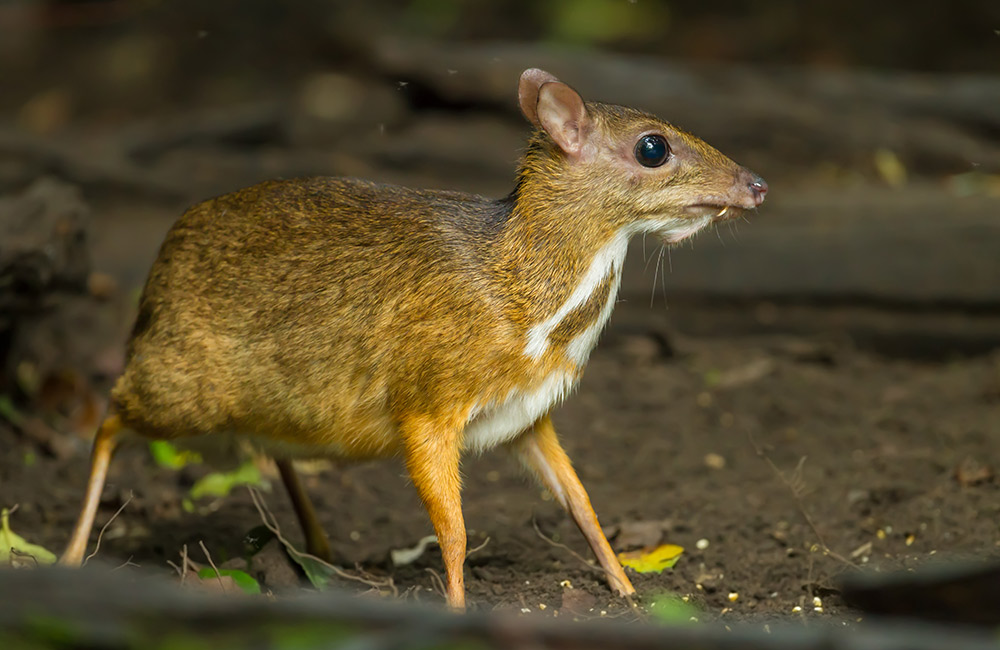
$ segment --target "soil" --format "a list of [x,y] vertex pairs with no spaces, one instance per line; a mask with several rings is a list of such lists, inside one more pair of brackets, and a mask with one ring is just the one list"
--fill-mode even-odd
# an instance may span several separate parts
[[[838,598],[837,581],[845,572],[912,568],[940,558],[1000,556],[1000,487],[991,472],[1000,462],[995,442],[1000,432],[1000,354],[932,363],[887,358],[826,339],[777,335],[717,338],[686,336],[672,330],[663,306],[630,301],[622,303],[577,392],[553,417],[617,551],[664,542],[685,548],[674,570],[632,576],[644,606],[668,592],[689,597],[705,619],[758,619],[793,615],[855,619]],[[550,497],[523,477],[501,452],[465,461],[465,511],[472,553],[465,568],[470,606],[482,609],[511,608],[540,615],[637,616],[605,587],[580,533]],[[96,558],[103,563],[170,573],[185,544],[192,558],[205,563],[198,545],[203,541],[218,564],[241,555],[245,536],[262,522],[244,489],[188,513],[181,504],[201,467],[172,471],[155,466],[143,444],[127,447],[114,462],[97,521],[100,526],[128,501],[106,531]],[[434,546],[410,565],[393,569],[389,551],[409,547],[433,531],[399,461],[338,466],[308,465],[306,481],[340,564],[370,578],[390,577],[397,594],[437,603],[436,583],[443,567]],[[3,426],[0,465],[4,505],[18,504],[14,530],[34,542],[57,550],[67,539],[87,477],[86,442],[79,437],[59,457],[33,437]],[[266,587],[279,592],[309,587],[302,577],[289,581],[288,560],[253,569]],[[273,492],[265,496],[286,536],[301,539],[289,504],[272,472]],[[338,586],[368,591],[367,585],[343,581]],[[646,330],[628,325],[647,320]],[[671,310],[699,307],[671,304]]]
[[[1000,365],[993,261],[968,243],[998,241],[989,208],[972,210],[967,194],[1000,178],[984,158],[998,132],[989,101],[959,103],[960,112],[934,108],[932,77],[894,78],[882,86],[863,67],[958,73],[993,70],[984,48],[997,45],[980,12],[955,9],[944,25],[937,13],[913,12],[890,39],[867,2],[839,2],[836,21],[775,9],[744,17],[725,6],[696,20],[678,7],[670,38],[651,31],[651,45],[625,38],[627,50],[689,62],[757,62],[775,65],[750,84],[746,67],[682,89],[695,115],[725,109],[707,122],[729,136],[712,143],[765,175],[773,188],[762,216],[798,183],[800,202],[785,217],[828,209],[788,236],[811,236],[812,248],[782,239],[767,269],[720,297],[698,287],[663,301],[653,283],[660,263],[646,266],[653,293],[624,295],[577,391],[552,417],[617,551],[669,542],[685,549],[672,570],[632,576],[643,609],[666,593],[688,597],[701,620],[858,619],[841,599],[837,581],[847,574],[908,569],[936,562],[1000,557]],[[252,12],[185,0],[129,17],[109,3],[91,13],[57,10],[0,51],[10,90],[0,101],[0,117],[16,129],[0,128],[0,193],[14,195],[42,175],[56,175],[80,188],[92,211],[90,291],[105,302],[63,292],[45,298],[53,346],[38,369],[43,374],[72,358],[77,374],[57,382],[49,401],[9,393],[10,367],[0,379],[0,507],[18,506],[10,525],[24,538],[58,552],[69,537],[87,479],[90,438],[111,381],[120,369],[135,296],[163,235],[184,203],[281,175],[338,174],[501,195],[526,129],[514,113],[513,76],[469,74],[479,62],[502,60],[470,48],[464,60],[445,48],[446,67],[407,54],[391,65],[377,55],[375,28],[410,2],[369,3],[359,19],[338,10]],[[501,452],[465,460],[464,508],[472,552],[464,570],[470,607],[574,618],[641,617],[643,612],[611,594],[573,522]],[[216,564],[240,567],[248,537],[260,537],[261,517],[245,489],[185,508],[192,484],[210,469],[199,465],[173,470],[157,466],[139,441],[118,453],[103,495],[91,549],[106,567],[172,575],[184,552],[203,565],[202,542]],[[407,566],[393,567],[390,551],[412,547],[433,530],[399,460],[343,466],[326,461],[301,467],[339,565],[358,580],[336,579],[337,588],[439,603],[442,563],[435,545]],[[497,28],[546,41],[550,20],[509,1],[474,21],[452,21],[470,42]],[[312,587],[273,541],[251,561],[248,570],[279,597]],[[785,305],[761,301],[752,280],[795,274],[789,257],[821,250],[814,268]],[[272,464],[260,462],[271,488],[264,496],[284,535],[300,543],[300,531]],[[836,72],[831,89],[789,86],[780,71],[790,65]],[[611,68],[639,92],[653,59],[616,63]],[[567,50],[563,75],[596,84],[586,53]],[[881,187],[870,211],[841,202],[847,188]],[[801,127],[802,141],[776,127],[755,127],[738,109]],[[901,294],[896,283],[873,295],[878,273],[928,290]],[[853,283],[818,295],[813,284],[854,271]],[[860,264],[861,240],[871,258],[907,259],[911,266]],[[694,274],[738,275],[708,257]],[[877,100],[852,113],[845,90]],[[843,138],[827,127],[843,117],[858,120]],[[873,40],[841,25],[875,25],[880,37]],[[754,90],[745,108],[729,96],[743,86]],[[930,269],[933,281],[912,281],[913,267]],[[848,155],[830,162],[830,135]],[[918,134],[885,143],[903,124]],[[940,249],[951,265],[926,262],[933,249]],[[0,366],[8,365],[5,334],[0,326]],[[450,44],[448,31],[421,37]],[[917,188],[930,188],[939,202],[925,201]],[[925,247],[900,243],[901,230]],[[414,60],[422,74],[400,75]],[[503,105],[490,94],[503,81]],[[982,222],[958,215],[962,204]],[[800,24],[817,26],[804,41]],[[731,90],[717,79],[741,79]]]

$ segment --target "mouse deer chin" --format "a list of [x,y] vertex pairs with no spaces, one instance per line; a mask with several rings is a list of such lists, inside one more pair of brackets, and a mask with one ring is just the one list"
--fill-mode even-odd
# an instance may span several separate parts
[[714,222],[715,213],[696,216],[684,217],[675,217],[659,220],[650,220],[644,223],[648,226],[642,230],[657,235],[665,245],[675,245],[690,238]]

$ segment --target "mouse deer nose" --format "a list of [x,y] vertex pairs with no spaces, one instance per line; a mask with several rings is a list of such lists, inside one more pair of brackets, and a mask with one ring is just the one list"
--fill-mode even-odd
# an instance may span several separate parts
[[752,181],[747,185],[753,194],[755,205],[759,206],[763,201],[768,190],[768,186],[764,179],[755,175]]

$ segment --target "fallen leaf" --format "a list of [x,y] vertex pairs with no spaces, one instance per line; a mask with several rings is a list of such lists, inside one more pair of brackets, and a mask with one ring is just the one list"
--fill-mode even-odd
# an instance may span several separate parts
[[[199,570],[198,574],[199,580],[189,580],[185,582],[185,586],[213,593],[234,594],[242,593],[242,590],[234,578],[227,575],[216,575],[212,568]],[[203,571],[207,571],[211,573],[211,577],[202,577]]]
[[697,619],[701,612],[693,605],[686,601],[680,596],[673,594],[662,594],[654,597],[649,606],[649,611],[653,618],[668,625],[675,625],[688,624]]
[[179,470],[189,464],[197,464],[202,462],[202,458],[197,452],[180,449],[171,443],[164,440],[149,441],[149,449],[154,460],[159,466],[168,469]]
[[332,569],[316,559],[299,551],[289,544],[285,543],[284,546],[289,557],[300,566],[313,587],[320,591],[325,590],[330,582],[331,578],[335,573]]
[[955,476],[960,485],[964,487],[969,487],[981,484],[990,481],[994,475],[994,471],[990,466],[983,464],[971,457],[966,457],[955,469]]
[[658,545],[671,524],[669,519],[661,520],[628,520],[620,522],[606,531],[613,539],[615,548],[621,550],[651,547]]
[[190,495],[192,499],[199,499],[206,496],[219,498],[227,496],[233,488],[246,485],[251,486],[262,486],[262,477],[259,469],[252,460],[248,460],[231,472],[213,472],[199,479],[191,488]]
[[420,539],[416,545],[410,548],[396,549],[391,550],[390,555],[394,566],[404,566],[410,564],[422,556],[429,544],[433,543],[437,543],[437,537],[434,535],[429,535]]
[[643,548],[636,551],[624,552],[618,554],[619,561],[624,565],[631,568],[639,573],[659,573],[666,569],[671,568],[675,565],[684,549],[678,545],[665,544],[659,546]]
[[39,564],[53,564],[56,560],[56,556],[45,548],[28,542],[23,538],[12,531],[9,524],[10,509],[5,508],[0,511],[0,566],[8,566],[12,565],[15,557],[27,555],[33,558]]
[[874,165],[879,175],[890,187],[897,188],[906,184],[907,178],[907,172],[905,166],[899,158],[893,151],[883,148],[879,148],[874,153]]
[[583,589],[565,588],[563,591],[561,604],[559,612],[561,616],[592,616],[591,611],[596,604],[596,596]]
[[767,376],[775,370],[776,366],[774,359],[764,357],[757,359],[741,366],[718,372],[714,377],[714,381],[708,384],[718,388],[732,388],[754,382]]
[[218,580],[220,576],[230,578],[237,587],[246,594],[261,594],[261,589],[259,583],[251,576],[244,571],[233,569],[214,569],[210,567],[199,569],[197,576],[203,580]]

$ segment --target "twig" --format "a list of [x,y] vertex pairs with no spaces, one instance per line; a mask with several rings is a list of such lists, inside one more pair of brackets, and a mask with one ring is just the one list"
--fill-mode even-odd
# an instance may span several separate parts
[[96,556],[99,551],[104,534],[107,529],[110,525],[121,513],[129,504],[134,499],[134,493],[130,493],[128,498],[102,527],[99,533],[95,547],[92,553],[87,556],[83,561],[82,566],[86,566],[89,560]]
[[222,575],[214,563],[208,550],[201,539],[199,541],[199,545],[203,552],[209,564],[216,574],[220,586],[224,593],[226,590],[226,586],[222,579]]
[[182,548],[182,564],[183,570],[181,576],[181,584],[183,585],[185,581],[187,574],[188,568],[190,561],[188,557],[188,549],[185,543]]
[[183,573],[181,567],[176,564],[170,560],[166,560],[166,563],[174,569],[177,573],[179,577],[183,580]]
[[434,586],[434,590],[443,598],[447,599],[447,592],[443,581],[440,575],[432,568],[428,567],[424,570],[432,576],[432,582]]
[[24,558],[29,558],[34,564],[37,569],[39,565],[38,560],[35,555],[30,553],[24,552],[12,547],[9,550],[9,563],[12,568],[13,566],[13,557]]
[[339,577],[364,584],[376,589],[389,588],[393,593],[394,597],[398,595],[398,591],[391,578],[384,579],[367,578],[363,576],[349,573],[316,556],[297,550],[294,546],[282,533],[273,514],[267,507],[258,491],[254,488],[248,486],[252,501],[257,509],[265,526],[289,552],[301,557],[309,558],[328,569]]
[[537,520],[533,517],[532,522],[536,534],[543,540],[555,547],[565,550],[591,570],[597,572],[607,575],[603,567],[597,567],[592,564],[585,558],[568,546],[554,540],[543,533],[538,526]]
[[466,554],[466,558],[470,557],[470,556],[486,547],[491,540],[491,538],[487,536],[485,540],[479,545],[468,550]]
[[111,569],[112,572],[127,567],[131,567],[140,568],[140,565],[131,561],[133,556],[129,556],[129,558],[123,563],[118,566]]
[[802,516],[816,537],[819,544],[825,554],[846,565],[858,569],[858,565],[830,548],[806,508],[801,495],[802,481],[802,468],[805,461],[804,457],[800,459],[796,469],[796,480],[789,480],[757,443],[751,432],[747,429],[746,433],[749,441],[758,456],[764,460],[779,479],[789,490]]

